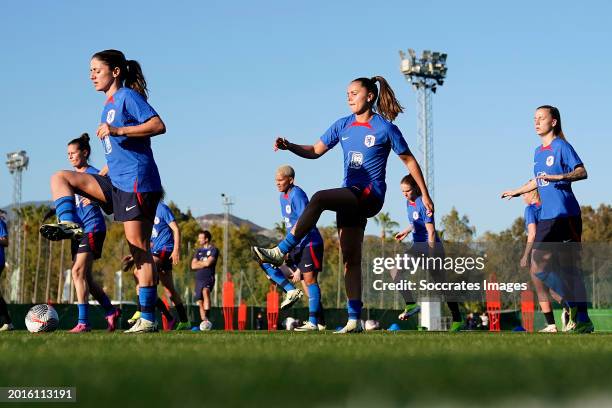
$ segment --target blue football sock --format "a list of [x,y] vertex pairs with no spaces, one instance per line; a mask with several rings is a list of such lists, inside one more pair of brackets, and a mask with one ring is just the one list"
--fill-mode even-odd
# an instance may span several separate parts
[[54,201],[57,216],[60,221],[65,221],[76,222],[76,217],[75,215],[76,211],[75,204],[75,200],[74,196],[65,196],[61,197]]
[[286,254],[296,247],[299,242],[294,235],[290,232],[289,231],[284,239],[284,240],[279,243],[278,246],[282,253]]
[[309,301],[309,320],[312,324],[317,325],[318,323],[318,318],[321,294],[320,288],[317,282],[307,286]]
[[78,323],[81,324],[88,324],[88,306],[90,306],[86,303],[84,304],[78,304]]
[[363,305],[362,301],[359,299],[349,299],[347,303],[348,314],[349,318],[355,320],[360,319],[362,307]]
[[272,264],[265,263],[260,265],[264,271],[270,278],[274,282],[279,286],[286,292],[290,290],[294,290],[295,286],[287,279],[280,269],[271,265]]
[[141,306],[141,318],[155,323],[155,307],[157,299],[157,290],[156,286],[140,286],[138,295]]

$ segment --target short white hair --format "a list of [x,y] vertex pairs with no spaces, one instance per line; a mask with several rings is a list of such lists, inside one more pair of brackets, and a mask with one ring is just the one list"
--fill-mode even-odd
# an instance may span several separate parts
[[277,174],[280,174],[286,177],[296,178],[295,177],[295,171],[291,166],[287,165],[281,165],[277,170]]

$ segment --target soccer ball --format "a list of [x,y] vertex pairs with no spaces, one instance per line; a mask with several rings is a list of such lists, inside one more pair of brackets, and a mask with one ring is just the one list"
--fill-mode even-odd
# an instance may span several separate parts
[[212,324],[210,321],[206,320],[200,323],[200,331],[209,331],[211,330],[213,325]]
[[45,304],[40,304],[32,307],[28,312],[25,318],[25,323],[27,328],[31,333],[48,332],[55,331],[59,325],[59,318],[57,312],[52,306]]

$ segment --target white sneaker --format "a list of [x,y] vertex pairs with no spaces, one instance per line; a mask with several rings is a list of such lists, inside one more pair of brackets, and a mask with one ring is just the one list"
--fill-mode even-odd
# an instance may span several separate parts
[[341,329],[334,332],[334,334],[359,333],[363,331],[363,327],[360,320],[354,319],[349,319],[346,325]]
[[14,330],[14,327],[12,323],[6,323],[1,326],[0,327],[0,332],[6,331],[10,331]]
[[142,333],[157,332],[158,328],[156,322],[152,322],[146,319],[140,318],[132,327],[124,332],[129,334],[136,333]]
[[284,299],[280,306],[280,309],[283,310],[290,307],[300,299],[304,294],[302,290],[300,289],[294,289],[286,292]]
[[541,333],[556,333],[558,332],[557,328],[555,324],[549,324],[544,328],[538,331]]
[[311,321],[306,321],[302,326],[295,328],[295,331],[303,332],[308,331],[318,331],[319,329],[318,325],[316,325],[310,322]]

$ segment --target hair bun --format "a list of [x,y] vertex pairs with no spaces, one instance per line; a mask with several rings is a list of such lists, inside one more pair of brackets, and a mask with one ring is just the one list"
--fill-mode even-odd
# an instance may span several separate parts
[[80,139],[85,140],[83,141],[89,142],[90,140],[90,138],[87,132],[83,133],[80,137]]

